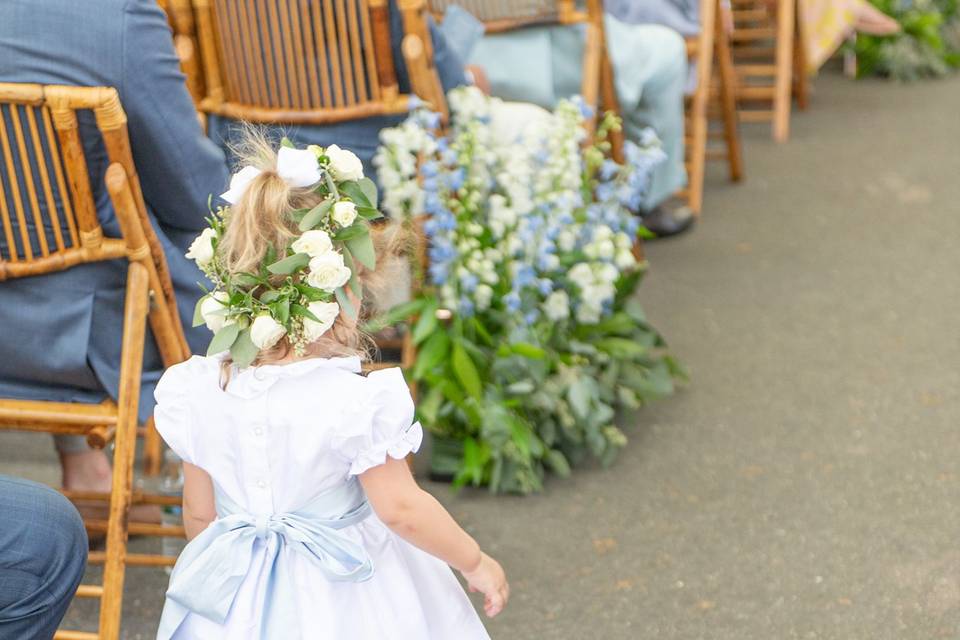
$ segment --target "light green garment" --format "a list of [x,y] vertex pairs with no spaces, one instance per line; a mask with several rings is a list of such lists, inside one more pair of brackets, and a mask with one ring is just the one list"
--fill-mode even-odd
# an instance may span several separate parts
[[[683,102],[687,66],[684,41],[676,31],[657,25],[627,25],[607,15],[606,20],[607,39],[627,137],[636,140],[643,128],[652,127],[661,139],[668,159],[656,169],[650,191],[645,201],[645,208],[654,208],[686,184],[683,156],[684,121]],[[551,109],[559,99],[581,93],[583,30],[581,26],[553,26],[532,28],[484,36],[473,50],[470,62],[483,67],[490,81],[493,94],[507,100],[530,102]]]

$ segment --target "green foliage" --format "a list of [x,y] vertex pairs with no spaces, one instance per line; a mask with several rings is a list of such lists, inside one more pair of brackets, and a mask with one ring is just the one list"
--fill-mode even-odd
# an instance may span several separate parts
[[858,63],[858,75],[862,77],[876,75],[907,81],[928,77],[940,77],[960,67],[960,13],[957,0],[870,0],[877,8],[896,19],[902,27],[901,33],[883,37],[859,34],[854,45]]

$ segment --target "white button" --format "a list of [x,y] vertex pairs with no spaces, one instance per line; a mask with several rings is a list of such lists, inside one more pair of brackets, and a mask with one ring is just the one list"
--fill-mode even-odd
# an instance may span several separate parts
[[262,480],[260,480],[257,482],[257,486],[262,489],[265,488],[266,488],[267,484],[266,481]]
[[262,428],[258,426],[254,428],[254,434],[257,436],[262,436],[264,432]]

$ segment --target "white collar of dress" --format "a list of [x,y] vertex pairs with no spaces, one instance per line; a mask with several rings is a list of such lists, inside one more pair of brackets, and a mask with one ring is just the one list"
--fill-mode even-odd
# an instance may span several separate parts
[[264,365],[245,369],[238,371],[234,367],[226,390],[229,394],[245,398],[252,398],[265,392],[280,379],[301,376],[319,369],[338,369],[357,374],[361,373],[361,363],[359,357],[355,356],[332,358],[314,358],[282,365]]

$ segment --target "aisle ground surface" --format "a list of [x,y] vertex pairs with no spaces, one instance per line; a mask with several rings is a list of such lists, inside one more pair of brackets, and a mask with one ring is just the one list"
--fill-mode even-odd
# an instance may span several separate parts
[[[550,480],[543,495],[519,499],[467,491],[454,498],[443,485],[426,484],[507,568],[514,592],[509,609],[488,627],[493,638],[515,640],[581,639],[776,640],[796,638],[894,640],[960,637],[960,350],[958,336],[960,265],[960,79],[907,85],[852,81],[829,75],[818,80],[810,111],[795,115],[791,142],[776,146],[759,124],[745,128],[747,183],[728,186],[718,166],[711,169],[703,220],[691,235],[647,246],[652,269],[641,294],[650,315],[691,371],[692,383],[678,395],[622,420],[631,442],[613,467],[580,469],[570,481]],[[153,638],[167,576],[157,569],[130,569],[124,607],[124,638]],[[56,460],[47,436],[0,434],[0,472],[56,481]],[[82,624],[96,613],[88,602],[70,612],[69,621]],[[159,542],[135,540],[132,549],[158,548]]]

